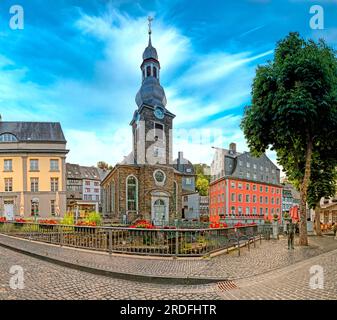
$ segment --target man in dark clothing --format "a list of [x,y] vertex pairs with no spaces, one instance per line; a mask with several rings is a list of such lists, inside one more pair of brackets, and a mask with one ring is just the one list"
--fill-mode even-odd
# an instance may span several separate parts
[[290,219],[287,224],[287,228],[288,244],[288,251],[291,247],[291,249],[294,249],[294,239],[295,229],[295,225],[292,221],[291,219]]

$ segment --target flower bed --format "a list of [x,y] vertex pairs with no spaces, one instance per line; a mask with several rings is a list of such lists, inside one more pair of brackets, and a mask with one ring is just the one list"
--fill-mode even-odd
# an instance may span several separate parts
[[14,226],[18,228],[22,228],[27,221],[28,220],[26,220],[22,218],[16,218],[14,224]]
[[95,227],[97,226],[96,222],[90,222],[83,220],[85,221],[81,221],[77,222],[74,228],[75,231],[78,232],[91,233],[95,233],[96,228],[86,228],[89,227]]
[[129,227],[132,228],[136,228],[151,229],[155,229],[155,226],[152,225],[152,223],[146,220],[139,220],[134,224]]

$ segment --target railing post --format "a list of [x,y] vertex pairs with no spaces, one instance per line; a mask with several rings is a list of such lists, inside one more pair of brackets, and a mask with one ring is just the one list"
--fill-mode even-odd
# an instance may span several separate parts
[[64,238],[63,230],[62,226],[59,226],[60,240],[60,246],[62,247],[64,241],[63,236]]
[[176,234],[175,249],[175,257],[178,257],[179,251],[179,232],[180,231],[176,230]]
[[112,231],[110,228],[108,233],[109,239],[109,254],[112,254]]

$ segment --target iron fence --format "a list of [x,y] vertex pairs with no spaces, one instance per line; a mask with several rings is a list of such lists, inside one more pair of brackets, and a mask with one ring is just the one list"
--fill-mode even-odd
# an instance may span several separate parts
[[147,255],[172,256],[204,256],[217,251],[228,249],[232,247],[236,247],[240,255],[240,245],[247,245],[250,250],[250,244],[254,244],[259,237],[261,242],[261,233],[256,225],[233,228],[215,229],[206,228],[192,229],[181,229],[169,227],[158,229],[147,229],[120,227],[99,227],[56,225],[32,223],[8,222],[4,222],[0,224],[0,233],[18,237],[62,246],[66,246],[101,251],[112,253],[121,253]]

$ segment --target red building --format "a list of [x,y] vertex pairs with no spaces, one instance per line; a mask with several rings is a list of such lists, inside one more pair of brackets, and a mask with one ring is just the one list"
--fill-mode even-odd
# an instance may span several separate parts
[[277,167],[265,154],[259,158],[253,157],[249,152],[240,153],[236,151],[236,146],[233,142],[228,149],[217,149],[211,168],[212,179],[210,185],[210,216],[219,216],[221,220],[231,223],[239,222],[253,222],[260,223],[264,220],[272,220],[276,214],[280,219],[282,204],[282,187],[280,183],[280,171]]

